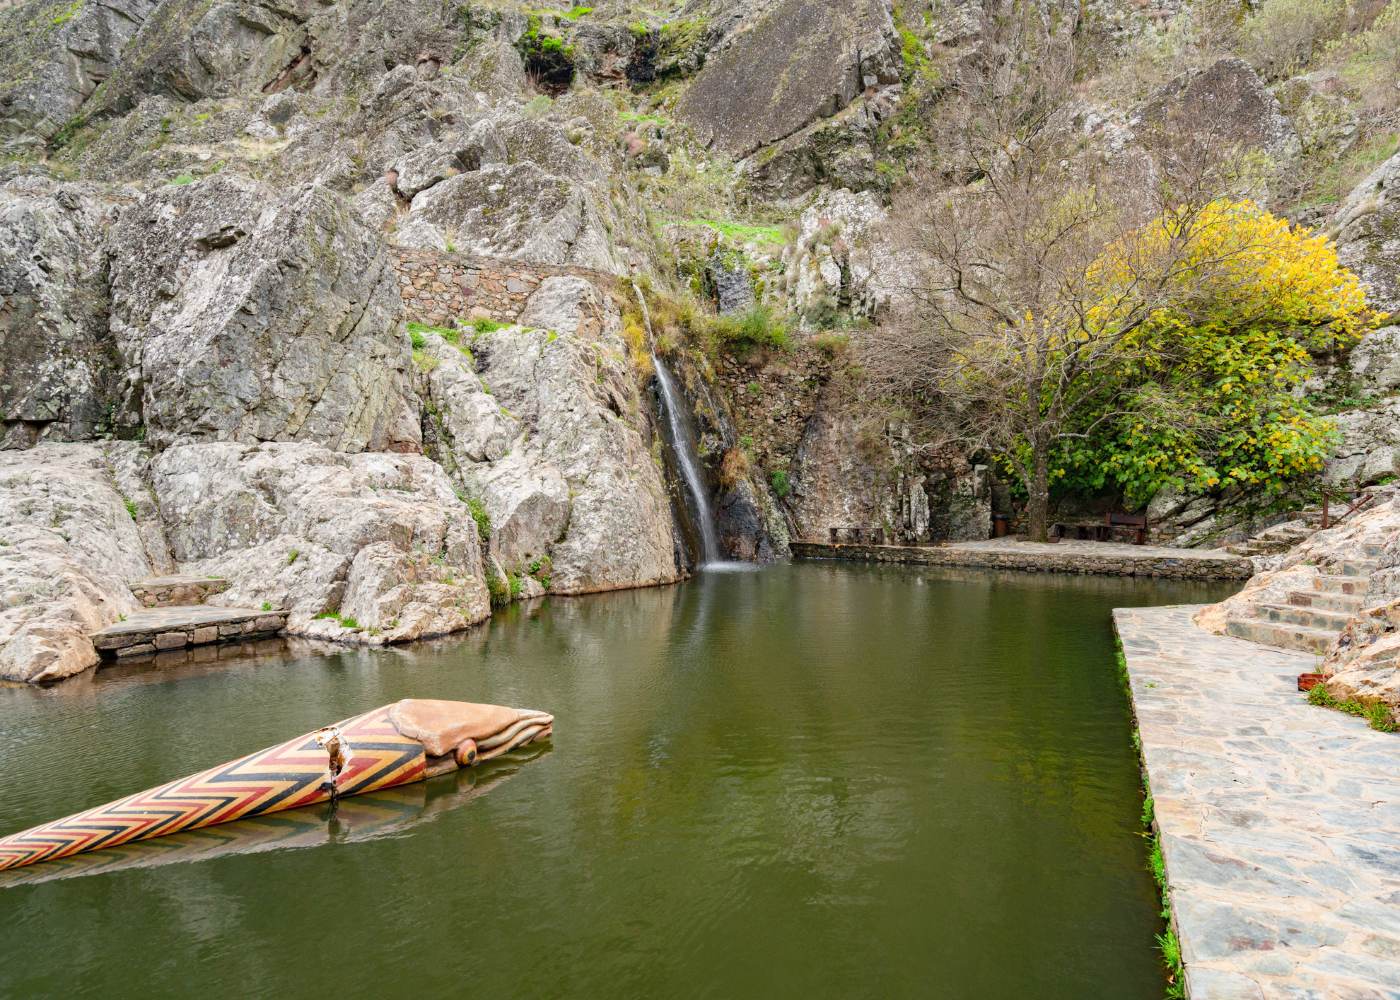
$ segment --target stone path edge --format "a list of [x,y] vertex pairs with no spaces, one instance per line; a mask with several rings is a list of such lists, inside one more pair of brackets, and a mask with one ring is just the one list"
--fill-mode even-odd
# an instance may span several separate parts
[[1162,853],[1174,932],[1181,947],[1188,998],[1199,1000],[1400,1000],[1400,737],[1371,731],[1363,721],[1310,705],[1296,689],[1296,674],[1314,668],[1316,657],[1207,633],[1191,621],[1198,606],[1114,610],[1139,737],[1144,781],[1154,801],[1154,823]]
[[1022,551],[1009,545],[996,547],[979,543],[930,546],[887,546],[825,543],[796,541],[789,545],[794,558],[937,565],[1113,576],[1135,576],[1200,580],[1246,580],[1254,573],[1250,559],[1231,555],[1213,555],[1184,550],[1179,554],[1162,554],[1158,549],[1137,554],[1118,552],[1119,546],[1094,552],[1070,545],[1029,547]]

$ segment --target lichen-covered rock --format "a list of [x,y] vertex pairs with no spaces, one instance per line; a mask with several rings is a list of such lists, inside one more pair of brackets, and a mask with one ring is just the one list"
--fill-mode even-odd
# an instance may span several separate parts
[[0,187],[0,423],[0,447],[25,447],[39,440],[85,440],[113,427],[113,416],[108,410],[117,358],[107,327],[107,286],[106,229],[115,211],[112,201],[89,186],[58,184],[40,177],[20,177]]
[[471,336],[468,354],[434,336],[425,337],[425,392],[433,451],[491,518],[493,552],[508,574],[523,575],[538,563],[553,593],[581,593],[675,581],[680,575],[674,560],[669,502],[620,333],[620,318],[610,300],[581,278],[561,277],[545,280],[527,303],[521,319],[535,328],[513,326]]
[[163,187],[121,214],[113,239],[123,250],[112,262],[112,328],[128,369],[128,397],[142,415],[151,441],[159,447],[196,440],[310,440],[338,450],[418,450],[420,443],[408,345],[401,328],[402,308],[395,275],[380,234],[364,223],[338,194],[314,185],[283,201],[254,181],[221,173],[196,184]]
[[1381,605],[1367,608],[1352,618],[1324,657],[1320,672],[1327,675],[1326,686],[1331,694],[1341,700],[1355,699],[1367,703],[1378,701],[1400,710],[1400,598]]
[[825,191],[802,213],[798,235],[784,254],[785,282],[789,307],[808,327],[819,328],[843,311],[868,318],[902,301],[915,283],[908,266],[885,238],[884,229],[888,216],[874,192]]
[[1330,482],[1360,484],[1371,483],[1400,473],[1400,397],[1392,397],[1366,407],[1341,413],[1332,418],[1341,437],[1326,461],[1325,476]]
[[1380,165],[1351,191],[1329,225],[1329,230],[1335,237],[1339,261],[1360,276],[1367,286],[1369,304],[1388,312],[1400,310],[1400,153]]
[[152,573],[140,531],[112,475],[112,463],[138,460],[139,444],[114,442],[106,444],[43,444],[25,451],[0,451],[0,679],[37,683],[62,679],[95,666],[98,656],[87,635],[140,608],[128,585]]
[[868,98],[860,98],[831,117],[817,121],[796,133],[762,149],[743,162],[743,173],[749,195],[766,201],[789,201],[806,194],[819,186],[856,191],[883,189],[886,184],[877,154],[883,123],[900,108],[902,87],[896,84],[881,88]]
[[1359,124],[1358,115],[1344,95],[1345,83],[1334,73],[1316,73],[1292,78],[1274,89],[1282,111],[1287,115],[1299,137],[1302,154],[1334,160],[1351,147],[1357,138]]
[[1269,156],[1275,168],[1282,169],[1295,162],[1301,151],[1300,139],[1277,100],[1248,63],[1236,57],[1223,57],[1204,69],[1188,71],[1173,79],[1136,111],[1129,124],[1147,137],[1150,146],[1156,138],[1151,133],[1160,131],[1164,140],[1184,132],[1192,133],[1213,148],[1215,156],[1224,157],[1233,149],[1260,151]]
[[1346,364],[1352,390],[1362,395],[1386,395],[1400,391],[1400,326],[1386,326],[1366,333],[1349,354]]
[[157,5],[157,0],[107,0],[58,6],[48,0],[29,0],[0,7],[0,135],[18,145],[38,145],[56,135],[76,114],[84,102],[113,71],[127,47]]
[[899,83],[901,66],[899,43],[886,4],[877,0],[835,4],[810,0],[780,0],[745,30],[735,33],[720,50],[711,55],[678,106],[678,113],[706,141],[731,154],[740,157],[793,134],[820,117],[830,116],[845,107],[870,85]]
[[152,480],[174,556],[184,572],[227,577],[231,585],[209,602],[227,606],[258,607],[264,603],[290,611],[289,634],[373,643],[399,641],[459,631],[489,616],[489,603],[475,521],[440,467],[422,456],[376,453],[344,454],[306,443],[245,444],[213,443],[171,447],[152,463]]
[[576,150],[564,164],[556,162],[547,167],[531,160],[482,164],[479,169],[461,172],[422,191],[414,198],[408,214],[397,230],[396,242],[405,246],[444,250],[448,248],[481,255],[513,258],[541,264],[582,266],[605,271],[621,270],[609,236],[612,214],[603,195],[607,189],[606,181],[593,175],[597,167],[579,162]]

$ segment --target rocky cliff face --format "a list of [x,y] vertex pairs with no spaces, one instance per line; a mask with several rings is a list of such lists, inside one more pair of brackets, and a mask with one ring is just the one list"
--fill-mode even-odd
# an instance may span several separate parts
[[[824,538],[832,528],[878,529],[908,539],[985,535],[990,485],[967,457],[919,448],[900,409],[871,393],[859,360],[866,329],[907,305],[921,264],[891,224],[890,195],[906,172],[929,165],[958,177],[963,153],[936,129],[947,79],[978,58],[980,5],[691,0],[665,13],[620,0],[550,12],[517,1],[213,5],[195,0],[23,0],[0,9],[0,421],[7,494],[0,568],[0,675],[49,680],[91,665],[83,634],[128,612],[136,579],[176,569],[231,578],[221,600],[287,608],[292,631],[370,643],[463,629],[488,614],[487,600],[672,582],[690,565],[647,356],[657,351],[682,377],[727,555],[781,559],[789,536]],[[1180,128],[1243,141],[1284,211],[1293,179],[1364,143],[1369,120],[1349,94],[1316,74],[1273,82],[1229,52],[1204,48],[1125,89],[1110,71],[1174,4],[1152,12],[1105,0],[1064,10],[1104,43],[1104,71],[1050,127],[1077,130],[1086,155],[1121,160],[1150,177],[1159,168],[1153,135]],[[1376,332],[1330,370],[1343,434],[1331,474],[1350,483],[1400,472],[1393,329]],[[1336,234],[1343,255],[1388,308],[1395,296],[1391,159],[1330,208],[1298,211]],[[1181,527],[1211,538],[1225,520],[1214,500],[1184,499]],[[648,329],[633,278],[663,315]]]

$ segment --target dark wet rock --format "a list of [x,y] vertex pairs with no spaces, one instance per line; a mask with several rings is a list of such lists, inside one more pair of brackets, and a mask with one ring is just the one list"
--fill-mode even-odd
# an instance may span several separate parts
[[743,254],[735,251],[718,250],[712,255],[708,265],[709,282],[715,290],[719,314],[741,313],[751,308],[755,301],[752,275]]
[[113,197],[90,186],[57,184],[39,177],[24,177],[0,187],[0,422],[0,447],[26,447],[40,440],[83,440],[118,429],[110,406],[117,363],[115,348],[107,330],[107,275],[106,232],[117,209]]

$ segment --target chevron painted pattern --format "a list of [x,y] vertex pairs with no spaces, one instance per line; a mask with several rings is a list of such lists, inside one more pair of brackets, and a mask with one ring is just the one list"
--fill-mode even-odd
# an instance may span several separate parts
[[[206,826],[327,801],[331,792],[322,786],[327,770],[328,751],[309,734],[204,772],[0,839],[0,871]],[[388,706],[336,724],[351,752],[337,780],[338,796],[354,795],[423,779],[427,762],[422,744],[400,734],[389,719]]]

